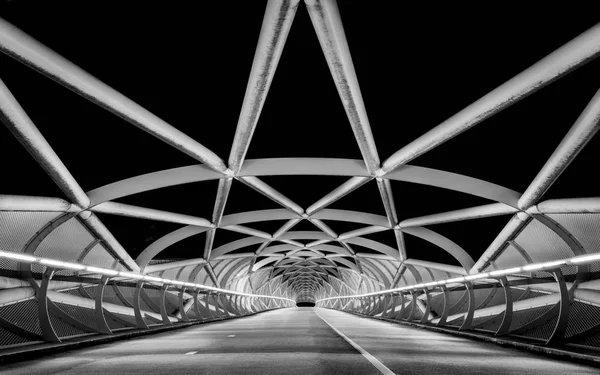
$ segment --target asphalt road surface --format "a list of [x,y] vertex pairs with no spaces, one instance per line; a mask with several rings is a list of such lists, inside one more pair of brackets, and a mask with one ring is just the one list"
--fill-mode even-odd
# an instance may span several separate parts
[[341,312],[316,308],[287,308],[244,318],[206,324],[159,334],[115,342],[0,367],[1,374],[166,374],[171,375],[196,374],[420,374],[599,374],[599,369],[551,359],[516,350],[452,336],[356,316]]

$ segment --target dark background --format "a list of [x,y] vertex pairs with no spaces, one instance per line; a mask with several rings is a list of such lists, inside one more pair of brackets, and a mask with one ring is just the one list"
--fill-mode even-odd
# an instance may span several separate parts
[[[265,9],[265,1],[215,1],[207,2],[0,1],[0,16],[203,144],[227,161]],[[553,51],[600,20],[592,5],[569,4],[570,8],[501,3],[500,7],[416,6],[393,1],[339,1],[339,8],[381,160]],[[196,163],[192,159],[7,56],[0,54],[0,75],[85,191],[135,175]],[[415,165],[441,169],[482,179],[523,192],[600,86],[600,58],[411,162]],[[360,159],[361,156],[304,5],[300,4],[246,159],[281,157],[331,157]],[[0,126],[0,157],[3,169],[0,193],[65,197],[6,129]],[[120,202],[210,218],[217,186],[216,180],[167,188],[123,198]],[[484,199],[444,189],[393,181],[392,186],[400,219],[489,203]],[[599,187],[596,176],[600,139],[594,138],[543,199],[598,195]],[[507,222],[507,216],[439,225],[430,227],[453,240],[477,259]],[[102,215],[101,219],[134,257],[155,239],[179,227],[173,224]],[[305,208],[345,181],[343,177],[268,177],[263,180]],[[330,206],[386,215],[374,180]],[[277,204],[235,180],[225,214],[257,209],[278,208]],[[422,240],[406,235],[409,257],[454,263],[445,253]],[[160,255],[170,259],[202,256],[205,235],[187,239]],[[216,236],[215,247],[244,236],[221,229]],[[389,231],[367,236],[395,247],[394,235]],[[269,222],[248,225],[272,233],[284,222]],[[339,233],[356,228],[357,224],[327,223]],[[311,223],[304,222],[293,230],[313,230]]]

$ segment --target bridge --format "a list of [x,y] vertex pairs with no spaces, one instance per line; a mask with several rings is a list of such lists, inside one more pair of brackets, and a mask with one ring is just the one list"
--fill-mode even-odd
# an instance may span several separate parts
[[[200,22],[195,14],[159,7],[146,14],[136,9],[85,8],[90,17],[69,18],[69,5],[40,5],[39,19],[17,1],[0,6],[0,87],[1,153],[5,168],[0,193],[0,364],[11,373],[57,373],[104,372],[297,373],[592,373],[600,358],[600,203],[595,173],[599,151],[600,93],[598,86],[600,26],[591,14],[555,29],[553,18],[570,18],[560,12],[532,23],[530,14],[514,18],[514,31],[502,30],[507,14],[469,24],[443,15],[428,22],[406,20],[406,28],[429,27],[440,42],[436,45],[424,32],[397,57],[386,54],[402,36],[394,33],[399,9],[335,0],[270,0],[263,4],[209,4]],[[484,45],[452,43],[478,31],[490,40]],[[456,71],[435,73],[431,60]]]

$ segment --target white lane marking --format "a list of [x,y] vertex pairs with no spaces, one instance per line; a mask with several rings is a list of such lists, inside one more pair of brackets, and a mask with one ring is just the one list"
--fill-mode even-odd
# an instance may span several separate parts
[[346,341],[352,346],[361,354],[375,367],[384,375],[397,375],[388,368],[373,356],[353,341],[332,325],[328,321],[318,314],[317,310],[314,310],[315,314],[322,320],[332,329]]
[[186,357],[188,355],[193,355],[199,352],[197,351],[193,351],[185,353]]
[[231,338],[237,336],[235,335],[228,335],[227,337]]

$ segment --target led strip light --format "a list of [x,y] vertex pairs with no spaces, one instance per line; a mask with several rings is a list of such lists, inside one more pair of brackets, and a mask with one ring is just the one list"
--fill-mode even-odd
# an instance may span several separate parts
[[132,279],[172,285],[176,287],[186,287],[200,289],[233,295],[260,298],[267,298],[291,301],[295,303],[294,300],[282,297],[252,294],[236,292],[224,289],[198,284],[176,280],[166,279],[137,273],[120,271],[75,263],[61,261],[53,259],[37,257],[27,254],[4,251],[0,250],[0,258],[10,259],[25,263],[36,264],[40,264],[48,267],[78,271],[86,271],[95,274],[99,274],[111,277],[122,277],[128,279]]
[[360,298],[414,290],[435,287],[443,285],[462,283],[480,279],[495,278],[517,273],[522,272],[527,272],[554,269],[560,266],[569,265],[575,265],[591,263],[596,261],[600,261],[600,253],[594,254],[578,256],[572,258],[547,262],[530,264],[523,266],[474,274],[461,277],[454,278],[426,283],[411,285],[398,288],[358,295],[339,296],[320,299],[316,303],[329,300],[348,298]]

